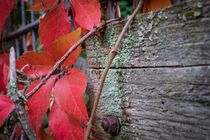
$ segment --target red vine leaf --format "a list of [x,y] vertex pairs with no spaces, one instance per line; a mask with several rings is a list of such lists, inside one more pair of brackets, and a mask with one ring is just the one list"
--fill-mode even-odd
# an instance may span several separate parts
[[[45,85],[44,85],[29,99],[27,103],[28,111],[28,118],[31,124],[32,128],[38,137],[39,133],[39,130],[41,127],[43,123],[43,120],[47,111],[48,107],[49,109],[50,101],[51,91],[55,81],[56,77],[57,76],[51,76],[51,78],[47,81]],[[29,87],[26,92],[27,93],[34,89],[35,86],[41,82],[41,80],[39,80],[34,82],[29,86]]]
[[0,37],[1,39],[1,35],[2,29],[7,18],[12,10],[14,6],[15,0],[0,0]]
[[9,66],[8,68],[9,64],[9,54],[1,54],[0,57],[0,90],[4,91],[4,93],[7,93],[7,87],[6,89],[8,82]]
[[67,13],[65,11],[63,3],[60,3],[58,6],[48,13],[45,16],[40,22],[39,26],[39,30],[38,30],[41,42],[44,46],[46,52],[47,51],[52,57],[53,55],[51,50],[51,46],[53,42],[54,41],[59,37],[59,36],[64,35],[70,32],[71,30],[71,28]]
[[[80,39],[81,33],[81,28],[79,28],[73,32],[70,33],[66,35],[64,35],[60,37],[55,41],[53,42],[52,47],[52,51],[53,55],[57,62],[74,44]],[[64,62],[63,65],[66,66],[73,65],[76,61],[81,51],[81,46],[77,47],[67,58]]]
[[14,103],[10,100],[11,99],[6,96],[8,95],[0,95],[0,127],[4,122],[5,120],[13,109],[14,109],[15,106]]
[[9,54],[7,53],[3,53],[5,54],[1,54],[0,57],[0,66],[3,64],[9,65]]
[[100,11],[100,2],[99,4],[98,0],[72,0],[72,6],[74,15],[74,19],[78,25],[85,29],[92,30],[94,26],[95,25],[99,23],[100,23],[101,14]]
[[87,122],[88,118],[85,102],[83,95],[86,89],[86,82],[87,80],[85,74],[80,70],[75,68],[71,68],[68,72],[69,74],[64,76],[55,84],[54,91],[54,95],[56,104],[71,117],[73,117],[77,119],[82,122]]
[[25,55],[22,56],[16,61],[17,69],[20,69],[29,64],[29,66],[25,67],[23,71],[24,73],[33,78],[34,78],[38,76],[42,76],[46,74],[50,71],[52,67],[55,63],[54,59],[47,53],[45,52],[37,52],[29,51],[23,54]]
[[36,11],[45,11],[50,9],[53,8],[58,1],[59,0],[34,0],[33,4],[30,6],[29,10]]
[[[79,23],[78,25],[77,22],[75,20],[75,11],[72,6],[71,10],[72,8],[72,14],[74,19],[73,22],[74,28],[76,29],[80,27]],[[82,28],[82,34],[85,35],[87,31],[86,29]],[[71,2],[71,4],[72,4],[72,3]]]
[[172,0],[146,0],[145,2],[144,0],[143,7],[143,11],[144,13],[158,9],[163,8],[172,4],[171,1]]
[[77,120],[72,117],[70,117],[63,111],[58,107],[56,103],[54,103],[50,113],[49,114],[49,128],[52,134],[55,139],[56,140],[82,140],[84,139],[84,135],[86,131],[86,127],[82,126],[82,124],[81,122]]
[[3,81],[0,81],[0,90],[4,91],[4,93],[7,93],[8,77],[9,73],[9,67],[7,65],[3,65],[3,67],[4,68],[0,69],[0,75],[2,75],[0,79],[1,80]]
[[39,134],[42,139],[43,140],[54,140],[54,139],[50,131],[49,132],[49,128],[47,128],[41,127],[40,129],[40,133]]

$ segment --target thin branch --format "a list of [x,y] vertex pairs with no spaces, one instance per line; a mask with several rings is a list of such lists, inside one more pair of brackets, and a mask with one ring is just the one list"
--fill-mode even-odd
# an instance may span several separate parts
[[61,59],[57,61],[55,65],[54,65],[52,69],[43,79],[32,91],[27,94],[26,95],[27,100],[29,98],[37,91],[38,91],[39,88],[41,88],[41,86],[45,84],[47,80],[51,77],[55,70],[59,68],[59,67],[67,58],[79,45],[91,35],[95,32],[96,32],[96,28],[93,28],[93,30],[89,32],[84,36],[77,42],[72,46],[74,47],[71,47]]
[[18,84],[25,85],[30,84],[30,82],[26,80],[25,81],[23,80],[18,80]]
[[27,77],[27,75],[26,75],[22,72],[20,70],[16,69],[16,71],[18,75],[23,75],[21,76]]
[[99,26],[94,28],[84,36],[71,47],[61,59],[57,61],[55,65],[54,65],[52,69],[42,80],[33,90],[26,95],[26,97],[27,99],[31,97],[36,91],[38,91],[39,88],[42,88],[40,87],[46,83],[46,82],[52,75],[57,68],[59,68],[59,67],[67,58],[79,45],[83,42],[91,35],[102,28],[107,24],[111,23],[111,22],[119,20],[120,19],[114,19],[107,21],[103,24],[102,24]]
[[36,138],[31,127],[25,111],[25,102],[24,98],[25,98],[22,93],[18,90],[17,86],[17,82],[16,65],[15,52],[14,47],[11,47],[10,50],[10,59],[9,74],[9,78],[8,93],[8,97],[9,95],[12,101],[13,101],[15,105],[15,109],[18,115],[18,120],[19,120],[22,127],[27,136],[30,140],[36,140]]
[[15,135],[15,133],[18,127],[18,123],[16,123],[13,129],[12,133],[10,137],[10,140],[13,140]]
[[24,133],[21,133],[21,137],[20,140],[24,140]]
[[117,54],[117,51],[120,43],[128,27],[128,26],[131,22],[135,16],[136,14],[142,6],[143,4],[143,0],[141,0],[138,5],[137,7],[128,20],[123,28],[123,29],[120,34],[116,43],[115,46],[111,52],[108,63],[101,78],[99,87],[97,91],[96,97],[93,107],[88,125],[86,133],[85,140],[88,140],[89,135],[92,125],[94,117],[96,110],[100,97],[103,87],[105,79],[111,64],[113,60]]

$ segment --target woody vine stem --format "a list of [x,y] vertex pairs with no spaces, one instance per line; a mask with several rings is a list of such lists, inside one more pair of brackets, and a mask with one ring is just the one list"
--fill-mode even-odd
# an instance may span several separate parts
[[113,20],[109,20],[97,27],[93,28],[94,29],[89,32],[73,45],[64,55],[61,59],[57,61],[55,65],[54,65],[52,69],[42,80],[33,90],[29,92],[26,96],[27,99],[31,97],[34,93],[35,95],[35,92],[39,90],[53,74],[55,70],[59,68],[59,67],[67,58],[80,44],[86,40],[89,36],[103,28],[105,25],[111,23],[111,22],[119,20],[120,19],[111,19]]
[[15,48],[11,47],[10,56],[12,58],[10,64],[10,83],[8,84],[10,88],[9,92],[8,94],[12,96],[10,97],[15,104],[15,108],[11,111],[12,113],[15,109],[19,115],[19,119],[25,133],[30,140],[35,140],[36,138],[31,127],[29,122],[24,108],[25,104],[29,98],[33,96],[46,82],[53,74],[55,70],[59,68],[59,67],[74,50],[84,41],[91,35],[96,32],[100,30],[106,25],[113,22],[113,21],[117,21],[120,19],[118,18],[119,19],[114,19],[106,21],[106,22],[99,25],[100,26],[95,27],[72,46],[61,59],[56,62],[52,69],[42,80],[33,90],[24,96],[21,92],[17,87],[17,77],[16,72],[22,75],[23,73],[17,70],[16,71],[15,56],[14,49]]
[[90,132],[93,121],[95,114],[98,103],[100,98],[104,83],[105,80],[108,72],[112,63],[113,60],[117,54],[118,49],[121,41],[129,25],[137,13],[142,7],[143,3],[143,0],[141,0],[138,5],[137,7],[132,14],[126,23],[122,30],[114,47],[112,51],[111,52],[108,63],[101,78],[99,87],[97,91],[96,97],[93,107],[88,125],[86,133],[85,140],[89,140],[88,139]]

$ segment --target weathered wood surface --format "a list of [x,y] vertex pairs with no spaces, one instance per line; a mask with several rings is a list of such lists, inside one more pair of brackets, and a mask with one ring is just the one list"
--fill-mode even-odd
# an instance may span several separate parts
[[[210,139],[210,11],[210,1],[202,0],[195,0],[148,13],[137,17],[130,27],[126,35],[120,48],[119,54],[116,58],[108,74],[100,101],[97,109],[95,121],[96,131],[96,136],[102,139],[122,139],[126,140],[147,139],[173,139],[206,140]],[[86,42],[87,48],[87,62],[88,88],[92,104],[97,90],[99,79],[108,59],[108,54],[113,46],[123,26],[124,22],[108,25],[101,37],[93,36]],[[122,126],[119,136],[113,137],[104,133],[101,127],[101,119],[107,115],[115,115],[121,120]]]

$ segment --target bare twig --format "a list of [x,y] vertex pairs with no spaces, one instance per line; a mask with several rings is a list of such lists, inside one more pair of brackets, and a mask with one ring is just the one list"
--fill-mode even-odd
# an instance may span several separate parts
[[9,75],[9,79],[8,94],[15,105],[15,109],[18,115],[18,120],[19,120],[22,127],[27,136],[30,140],[36,140],[36,138],[31,127],[25,111],[25,102],[23,94],[18,90],[17,86],[17,82],[16,65],[15,52],[14,47],[11,47],[10,50],[10,60]]
[[114,19],[110,20],[106,22],[99,27],[92,28],[94,29],[89,32],[73,45],[60,60],[57,61],[55,65],[54,65],[52,69],[42,80],[33,90],[26,95],[26,97],[27,99],[31,97],[36,91],[38,91],[39,88],[41,88],[41,86],[45,84],[47,80],[51,77],[54,72],[66,59],[79,45],[83,42],[91,35],[105,26],[105,25],[117,20],[120,20],[118,19]]
[[142,6],[143,4],[143,0],[141,0],[138,5],[137,7],[128,20],[123,28],[123,29],[120,34],[116,43],[115,46],[111,52],[108,63],[101,78],[99,88],[98,88],[96,97],[93,107],[88,125],[86,133],[85,140],[88,140],[89,135],[92,125],[92,124],[96,110],[100,97],[103,87],[105,79],[111,64],[113,60],[117,54],[117,51],[120,43],[123,37],[126,30],[127,30],[128,26],[131,22],[135,16],[136,14]]
[[21,137],[20,140],[24,140],[24,133],[21,133]]
[[18,80],[18,84],[26,85],[31,83],[30,82],[26,80],[25,81],[23,80]]
[[10,137],[10,140],[13,140],[15,135],[15,133],[18,127],[18,123],[16,123],[13,129],[12,133]]

